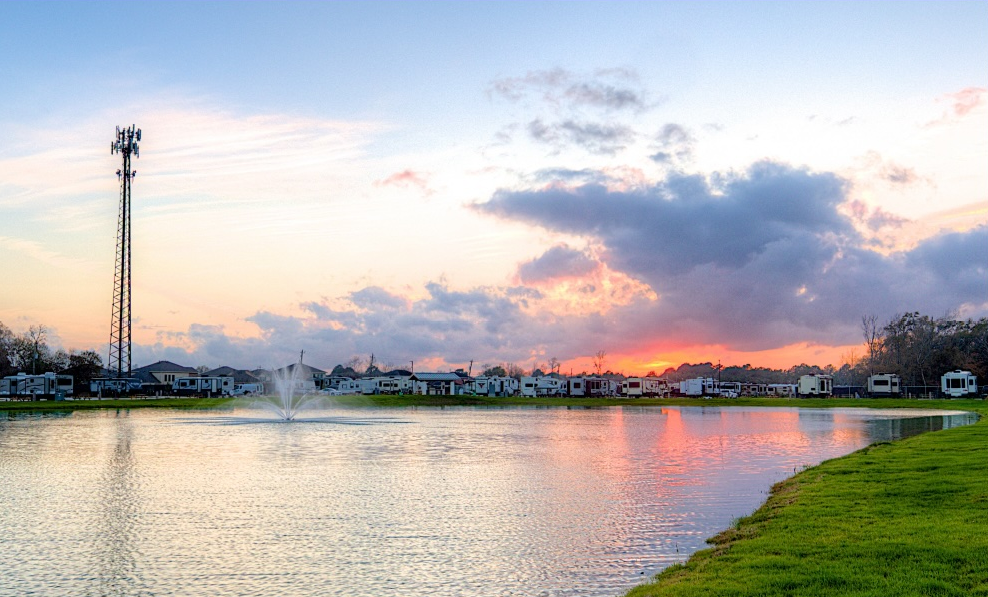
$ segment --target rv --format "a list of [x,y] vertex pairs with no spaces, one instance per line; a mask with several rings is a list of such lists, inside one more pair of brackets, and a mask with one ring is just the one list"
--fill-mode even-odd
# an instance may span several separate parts
[[229,376],[210,377],[204,376],[202,377],[188,377],[176,379],[172,385],[172,392],[178,395],[193,396],[211,396],[232,395],[234,384],[234,378]]
[[582,397],[587,395],[587,387],[585,378],[581,377],[571,377],[567,383],[567,392],[570,397]]
[[611,379],[596,377],[585,378],[586,395],[590,397],[605,397],[616,396],[618,391],[618,382]]
[[977,396],[977,389],[976,376],[971,374],[969,371],[956,370],[944,374],[941,379],[941,390],[944,395],[953,398],[967,396]]
[[489,376],[479,376],[472,381],[466,383],[472,393],[483,396],[496,397],[502,397],[513,396],[517,391],[519,387],[519,381],[511,377]]
[[804,375],[799,378],[797,392],[800,397],[816,396],[832,396],[832,376],[814,374],[812,375]]
[[644,392],[644,386],[642,378],[635,377],[631,377],[624,380],[621,385],[621,392],[624,397],[633,398],[642,397]]
[[642,381],[643,395],[647,397],[660,397],[667,396],[669,393],[668,383],[664,380],[656,377],[645,377]]
[[709,378],[694,378],[686,380],[680,382],[680,394],[687,396],[713,396],[719,394],[719,389],[716,380]]
[[564,389],[569,389],[565,381],[554,377],[532,377],[522,377],[520,381],[520,395],[526,397],[534,397],[559,396],[563,395]]
[[93,396],[100,397],[117,397],[141,393],[142,385],[141,379],[135,378],[95,378],[90,381],[90,392]]
[[867,382],[867,391],[868,395],[873,397],[880,396],[897,396],[901,394],[901,381],[900,376],[893,374],[876,374],[868,377]]
[[73,392],[73,377],[69,375],[60,375],[50,372],[37,375],[29,375],[25,373],[4,377],[0,382],[0,396],[11,398],[16,397],[22,397],[34,399],[45,399],[71,396]]

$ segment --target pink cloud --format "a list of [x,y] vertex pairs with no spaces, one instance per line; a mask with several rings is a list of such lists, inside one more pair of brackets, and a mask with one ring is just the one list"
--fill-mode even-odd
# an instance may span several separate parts
[[423,174],[409,169],[393,174],[382,180],[375,181],[374,185],[379,187],[388,186],[393,186],[403,188],[416,187],[424,191],[431,192],[428,186],[428,182]]

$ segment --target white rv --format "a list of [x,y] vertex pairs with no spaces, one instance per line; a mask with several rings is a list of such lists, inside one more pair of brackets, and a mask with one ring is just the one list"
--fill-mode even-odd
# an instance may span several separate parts
[[193,396],[201,395],[214,396],[230,395],[233,391],[234,383],[234,378],[229,376],[204,376],[202,377],[190,377],[180,378],[173,381],[172,388],[173,393],[180,395]]
[[694,378],[686,380],[680,382],[680,394],[687,396],[713,396],[718,395],[719,389],[716,380],[709,378]]
[[569,378],[567,385],[567,392],[570,397],[582,397],[587,395],[587,387],[585,378],[581,377]]
[[941,390],[943,394],[951,398],[967,396],[977,396],[977,389],[976,376],[971,374],[969,371],[956,370],[944,374],[941,379]]
[[867,382],[867,392],[869,396],[897,396],[901,394],[901,377],[895,374],[876,374],[868,377]]
[[797,392],[799,396],[832,396],[832,376],[826,375],[813,374],[811,375],[804,375],[799,378]]
[[100,397],[106,397],[123,396],[141,393],[142,384],[139,378],[95,378],[90,381],[90,392],[93,396]]
[[17,397],[23,397],[35,399],[61,396],[64,397],[71,396],[73,392],[73,377],[69,375],[61,375],[50,372],[37,375],[29,375],[25,373],[4,377],[0,382],[0,396],[12,398]]
[[529,377],[522,377],[520,381],[520,392],[522,396],[531,397],[561,396],[568,387],[564,380],[553,377]]
[[519,390],[519,381],[511,377],[493,376],[479,376],[471,382],[465,382],[470,391],[477,395],[492,397],[503,397],[512,396]]
[[633,398],[642,397],[644,393],[644,386],[642,378],[636,377],[631,377],[624,380],[621,385],[621,392],[623,396]]
[[643,395],[649,397],[660,397],[667,396],[669,393],[668,385],[666,381],[657,377],[646,377],[642,379],[643,385]]

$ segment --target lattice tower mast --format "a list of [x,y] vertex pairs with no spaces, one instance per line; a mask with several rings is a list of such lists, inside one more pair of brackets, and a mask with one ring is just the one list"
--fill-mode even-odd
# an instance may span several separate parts
[[115,377],[130,377],[131,373],[131,183],[137,172],[131,170],[131,157],[139,158],[139,143],[142,131],[133,125],[129,128],[116,127],[116,138],[111,144],[111,155],[119,153],[122,157],[122,168],[116,172],[120,181],[120,199],[117,232],[114,283],[112,306],[108,369],[115,372]]

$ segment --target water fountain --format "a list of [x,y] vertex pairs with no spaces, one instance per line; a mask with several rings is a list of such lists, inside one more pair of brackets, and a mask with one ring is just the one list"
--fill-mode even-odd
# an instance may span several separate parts
[[300,361],[297,365],[283,368],[272,372],[272,382],[276,391],[259,397],[251,403],[255,404],[272,412],[285,422],[295,420],[300,411],[312,406],[319,402],[323,401],[323,397],[306,391],[303,381],[299,378],[302,367]]

